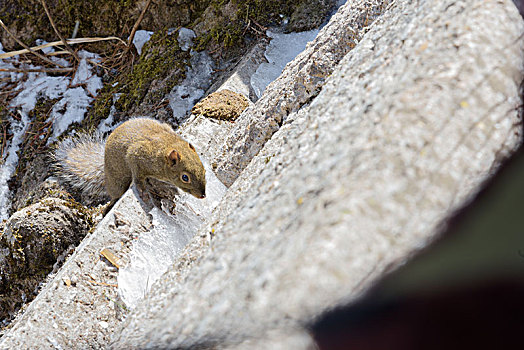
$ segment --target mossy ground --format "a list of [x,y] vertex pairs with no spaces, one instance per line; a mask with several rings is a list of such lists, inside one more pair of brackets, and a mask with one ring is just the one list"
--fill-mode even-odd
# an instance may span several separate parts
[[[71,36],[78,20],[79,26],[77,37],[116,36],[126,39],[129,35],[134,24],[146,1],[132,0],[94,0],[90,1],[78,0],[45,0],[58,29],[66,38]],[[27,44],[32,44],[38,38],[48,41],[58,40],[42,7],[41,0],[0,1],[0,18],[16,36]],[[191,18],[205,9],[209,0],[199,0],[195,1],[187,0],[154,0],[142,21],[143,28],[154,31],[164,28],[174,28],[187,25],[191,22]],[[6,49],[14,49],[17,45],[5,32],[1,30],[0,38]],[[106,47],[108,44],[100,44],[99,47]]]
[[[282,1],[272,0],[212,0],[206,11],[209,16],[197,19],[192,26],[201,26],[205,28],[196,39],[196,50],[208,49],[213,52],[217,52],[222,56],[228,57],[228,51],[236,52],[245,46],[255,37],[265,35],[265,27],[280,25],[285,21],[291,20],[292,30],[297,31],[308,30],[320,24],[334,4],[333,0],[286,0]],[[303,13],[309,16],[313,13],[322,20],[315,20],[315,24],[311,25],[307,20],[303,19]],[[202,25],[202,21],[212,22],[203,24]]]
[[[120,84],[122,86],[118,92],[123,94],[116,103],[117,108],[123,111],[127,111],[131,108],[140,104],[148,92],[152,82],[155,80],[163,80],[169,77],[162,88],[155,92],[158,98],[164,97],[174,86],[185,78],[185,69],[188,64],[190,58],[189,53],[180,50],[177,39],[178,32],[171,34],[166,30],[162,30],[153,34],[153,35],[143,48],[143,52],[138,61],[131,71]],[[177,71],[178,75],[170,76],[171,71]]]

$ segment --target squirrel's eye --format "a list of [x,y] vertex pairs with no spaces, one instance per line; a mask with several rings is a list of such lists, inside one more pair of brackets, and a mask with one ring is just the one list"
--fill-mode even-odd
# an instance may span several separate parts
[[188,175],[186,174],[182,174],[181,177],[182,182],[187,183],[191,182],[190,181],[190,179]]

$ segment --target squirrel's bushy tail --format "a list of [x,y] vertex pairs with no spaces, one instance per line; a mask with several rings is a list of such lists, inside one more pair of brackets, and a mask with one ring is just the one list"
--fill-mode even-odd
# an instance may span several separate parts
[[83,134],[69,138],[61,142],[54,154],[56,162],[56,166],[59,177],[66,181],[74,187],[81,190],[84,194],[93,195],[107,195],[104,185],[104,156],[105,140],[101,133],[94,133],[93,135]]

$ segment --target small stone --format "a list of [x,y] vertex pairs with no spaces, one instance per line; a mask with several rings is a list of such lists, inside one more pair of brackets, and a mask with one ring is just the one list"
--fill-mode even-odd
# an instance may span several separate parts
[[77,284],[78,282],[78,277],[76,275],[72,275],[74,276],[71,276],[70,281],[71,279],[71,283],[73,286]]
[[225,89],[212,93],[194,106],[190,113],[216,119],[233,121],[248,107],[249,103],[248,99],[244,95]]
[[71,280],[66,276],[67,277],[63,277],[63,281],[66,286],[70,287],[72,284]]

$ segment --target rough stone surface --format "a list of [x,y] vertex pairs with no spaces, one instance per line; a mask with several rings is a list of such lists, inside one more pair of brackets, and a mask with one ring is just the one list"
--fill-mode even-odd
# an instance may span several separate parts
[[235,125],[230,122],[221,120],[206,118],[205,117],[192,115],[177,131],[182,137],[192,143],[202,157],[209,161],[213,169],[215,169],[217,165],[216,160],[216,152],[223,144],[225,140]]
[[124,310],[118,300],[116,281],[118,270],[99,254],[103,249],[108,248],[118,257],[122,257],[129,249],[130,242],[137,235],[147,230],[147,217],[132,192],[128,191],[115,206],[111,212],[100,222],[98,230],[89,234],[76,249],[56,275],[42,290],[25,311],[13,324],[12,328],[0,339],[0,349],[18,349],[27,348],[36,349],[59,348],[67,349],[90,348],[103,348],[108,342],[116,326],[120,321]]
[[324,21],[328,13],[332,10],[335,5],[335,0],[313,0],[307,2],[301,3],[294,11],[291,16],[287,29],[290,32],[297,32],[310,30],[314,28],[318,28]]
[[[17,189],[12,199],[12,212],[18,211],[29,204],[31,204],[46,196],[46,187],[50,184],[43,182],[49,174],[49,158],[47,154],[35,154],[31,163],[31,166],[23,170],[14,180],[10,182],[11,188]],[[57,184],[53,182],[53,186],[57,186]]]
[[56,198],[46,198],[17,212],[7,221],[0,235],[0,320],[12,317],[19,307],[24,303],[33,299],[37,292],[39,284],[43,282],[46,275],[52,271],[55,264],[59,265],[64,256],[85,237],[92,221],[91,213],[73,201]]
[[[473,194],[478,187],[520,143],[521,124],[519,86],[523,78],[524,24],[512,1],[447,1],[396,1],[371,28],[354,50],[348,53],[311,104],[290,116],[234,183],[213,215],[211,229],[200,233],[149,296],[126,320],[113,342],[113,348],[185,348],[235,346],[279,328],[298,327],[331,306],[352,300],[364,291],[386,271],[400,265],[412,253],[423,246],[437,234],[445,218]],[[271,94],[286,96],[273,84]]]
[[212,84],[207,93],[227,89],[237,93],[242,94],[254,102],[258,99],[258,98],[250,82],[251,77],[256,71],[258,67],[261,63],[267,63],[267,60],[264,55],[267,44],[267,40],[262,40],[255,45],[236,63],[230,63],[225,72]]
[[227,89],[221,90],[211,94],[196,104],[191,111],[194,114],[215,119],[233,121],[248,107],[249,101],[245,96]]
[[326,80],[344,55],[357,44],[368,26],[383,12],[390,0],[358,0],[348,2],[340,8],[330,21],[320,32],[315,40],[293,61],[288,64],[279,78],[269,85],[260,99],[256,102],[255,106],[249,107],[238,119],[235,127],[228,137],[225,143],[217,153],[214,160],[218,165],[216,171],[219,178],[226,186],[230,186],[237,177],[291,112],[296,111],[318,94]]

